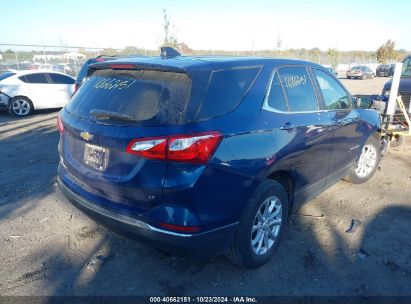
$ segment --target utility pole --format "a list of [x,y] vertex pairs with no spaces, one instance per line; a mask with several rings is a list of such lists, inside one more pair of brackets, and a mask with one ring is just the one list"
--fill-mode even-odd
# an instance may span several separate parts
[[17,70],[20,70],[19,65],[18,55],[19,54],[15,53],[17,68]]
[[47,65],[47,60],[45,46],[43,41],[41,38],[41,42],[43,46],[43,54],[46,67]]

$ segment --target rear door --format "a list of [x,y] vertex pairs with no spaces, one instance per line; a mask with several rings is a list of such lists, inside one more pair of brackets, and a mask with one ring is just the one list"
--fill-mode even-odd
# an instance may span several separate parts
[[23,91],[32,101],[35,109],[50,108],[52,97],[49,91],[48,92],[49,86],[48,80],[45,73],[34,73],[25,75],[19,77],[19,79],[23,81],[25,85],[22,85]]
[[97,201],[133,212],[140,213],[162,203],[162,188],[166,177],[167,165],[166,161],[149,159],[125,152],[128,145],[135,139],[145,139],[179,133],[175,129],[180,125],[190,93],[191,81],[187,74],[167,71],[112,69],[97,70],[79,89],[62,113],[62,118],[64,125],[64,133],[61,140],[62,163],[65,169],[60,173],[65,184],[93,201]]
[[340,179],[353,165],[357,159],[360,153],[361,143],[364,131],[362,130],[361,119],[358,110],[352,107],[352,103],[351,96],[339,82],[333,77],[324,71],[317,69],[312,69],[314,75],[320,91],[324,106],[325,112],[328,117],[332,122],[333,132],[332,146],[330,164],[331,175],[329,179],[331,183],[333,179]]
[[263,114],[272,133],[273,138],[278,150],[276,157],[281,165],[277,170],[287,170],[291,168],[295,177],[295,192],[297,201],[304,201],[309,199],[321,192],[325,185],[325,181],[329,171],[328,167],[330,152],[331,126],[326,116],[321,112],[317,96],[312,82],[311,75],[305,66],[281,67],[274,72],[268,93],[265,101]]
[[47,78],[48,76],[49,85],[48,87],[53,97],[53,100],[51,100],[51,105],[56,108],[65,106],[67,104],[74,92],[75,79],[65,75],[54,73],[46,73]]

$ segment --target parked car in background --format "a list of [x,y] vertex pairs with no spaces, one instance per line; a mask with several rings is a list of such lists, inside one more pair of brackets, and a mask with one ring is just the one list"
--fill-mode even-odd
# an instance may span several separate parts
[[[400,94],[405,107],[408,111],[408,113],[411,113],[411,56],[407,56],[403,61],[403,65],[400,80],[398,92],[399,96]],[[382,95],[388,97],[389,97],[392,83],[392,80],[389,80],[384,86],[382,91]]]
[[370,79],[374,78],[374,74],[370,68],[366,66],[355,66],[353,67],[347,71],[346,75],[348,79],[355,78],[361,79],[372,78]]
[[388,72],[388,76],[391,77],[394,75],[395,68],[395,64],[390,64],[390,66]]
[[384,64],[379,66],[378,66],[376,71],[376,75],[379,77],[389,77],[393,75],[395,66],[394,64]]
[[385,64],[381,64],[383,65],[379,65],[376,70],[376,76],[379,77],[383,77],[388,76],[388,73],[389,65]]
[[344,177],[354,183],[362,183],[371,178],[378,166],[380,155],[380,120],[377,111],[360,109],[345,88],[335,76],[319,65],[302,61],[229,57],[176,57],[164,55],[164,57],[128,58],[96,64],[90,68],[89,77],[72,99],[59,113],[58,126],[60,133],[58,179],[63,194],[75,205],[97,221],[123,234],[145,241],[165,251],[203,256],[225,253],[233,262],[253,269],[266,263],[273,254],[285,230],[291,210],[314,197]]
[[0,75],[0,109],[4,110],[8,110],[13,114],[17,116],[27,116],[34,110],[52,108],[60,108],[66,105],[74,92],[75,79],[65,74],[49,71],[32,70],[34,71],[20,71],[4,73]]

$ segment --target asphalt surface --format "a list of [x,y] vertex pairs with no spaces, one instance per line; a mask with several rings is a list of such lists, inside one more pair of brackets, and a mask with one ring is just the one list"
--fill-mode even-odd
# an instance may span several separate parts
[[[190,259],[164,254],[147,246],[125,239],[96,224],[68,203],[62,196],[57,188],[56,171],[58,162],[57,145],[59,136],[55,126],[57,111],[45,111],[23,119],[18,119],[8,114],[0,114],[0,295],[219,295],[411,295],[411,140],[399,149],[391,149],[374,177],[364,185],[352,185],[341,181],[309,203],[291,217],[289,228],[273,259],[266,265],[254,271],[245,270],[233,265],[222,256],[206,260]],[[386,79],[370,80],[342,80],[354,94],[379,94]],[[355,224],[352,233],[346,233],[353,219]]]

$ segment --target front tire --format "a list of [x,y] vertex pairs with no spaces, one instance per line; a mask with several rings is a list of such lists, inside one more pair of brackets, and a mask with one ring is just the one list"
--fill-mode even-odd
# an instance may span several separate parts
[[379,141],[375,137],[370,137],[365,144],[362,149],[360,157],[356,165],[348,176],[343,179],[346,181],[355,184],[359,184],[364,183],[370,179],[375,173],[378,167],[381,158],[380,145]]
[[30,99],[26,97],[22,96],[17,96],[12,99],[10,103],[9,109],[10,113],[14,114],[14,115],[19,117],[23,117],[27,116],[31,114],[33,110],[33,105]]
[[288,203],[287,194],[282,185],[275,181],[267,180],[258,188],[245,208],[240,220],[239,226],[232,243],[226,255],[227,258],[237,265],[251,269],[257,268],[268,262],[274,253],[284,233],[288,220]]

